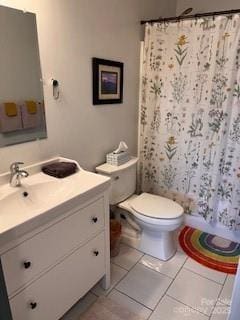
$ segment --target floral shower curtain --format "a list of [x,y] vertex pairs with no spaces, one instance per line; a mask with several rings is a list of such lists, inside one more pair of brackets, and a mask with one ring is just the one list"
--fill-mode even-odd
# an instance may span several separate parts
[[235,230],[240,228],[240,15],[235,15],[231,17],[221,17],[205,19],[189,20],[169,24],[163,23],[146,26],[143,66],[141,107],[140,114],[141,121],[140,128],[140,187],[142,191],[159,194],[175,200],[184,207],[185,213],[202,216],[208,223],[218,222],[231,229]]

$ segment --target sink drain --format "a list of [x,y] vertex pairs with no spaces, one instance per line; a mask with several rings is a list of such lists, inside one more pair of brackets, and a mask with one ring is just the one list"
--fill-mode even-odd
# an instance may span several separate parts
[[29,195],[28,192],[24,191],[26,192],[23,192],[23,196],[26,197]]

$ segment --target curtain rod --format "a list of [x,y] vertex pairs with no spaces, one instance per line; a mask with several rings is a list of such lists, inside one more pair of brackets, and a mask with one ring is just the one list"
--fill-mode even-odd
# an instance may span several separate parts
[[166,18],[161,18],[150,20],[143,20],[140,22],[142,25],[148,23],[152,24],[152,23],[171,22],[176,22],[181,20],[194,19],[202,17],[216,16],[221,15],[230,15],[240,13],[240,9],[236,9],[234,10],[220,11],[203,13],[191,15],[182,16],[178,16]]

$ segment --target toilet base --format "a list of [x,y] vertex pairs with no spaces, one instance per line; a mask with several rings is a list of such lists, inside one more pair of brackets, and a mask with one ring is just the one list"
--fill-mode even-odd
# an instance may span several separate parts
[[131,201],[137,198],[137,195],[134,195],[130,198],[129,198],[123,202],[118,204],[118,207],[128,212],[140,228],[141,232],[140,239],[140,243],[138,249],[147,254],[157,258],[164,261],[169,260],[176,253],[177,249],[177,242],[175,238],[175,233],[178,228],[182,225],[183,221],[183,213],[175,218],[167,219],[162,219],[150,217],[139,213],[134,210],[131,206]]
[[175,242],[174,236],[174,232],[169,232],[160,231],[156,238],[156,233],[152,234],[143,231],[141,237],[139,250],[140,250],[145,253],[152,256],[165,261],[170,259],[176,253],[177,247],[176,240]]

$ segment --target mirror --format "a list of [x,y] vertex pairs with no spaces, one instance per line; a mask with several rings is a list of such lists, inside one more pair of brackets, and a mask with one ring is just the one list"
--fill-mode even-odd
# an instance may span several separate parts
[[35,14],[31,13],[25,13],[19,10],[0,6],[0,147],[1,147],[39,139],[47,138],[44,104],[43,88],[39,52],[37,31],[36,18]]

